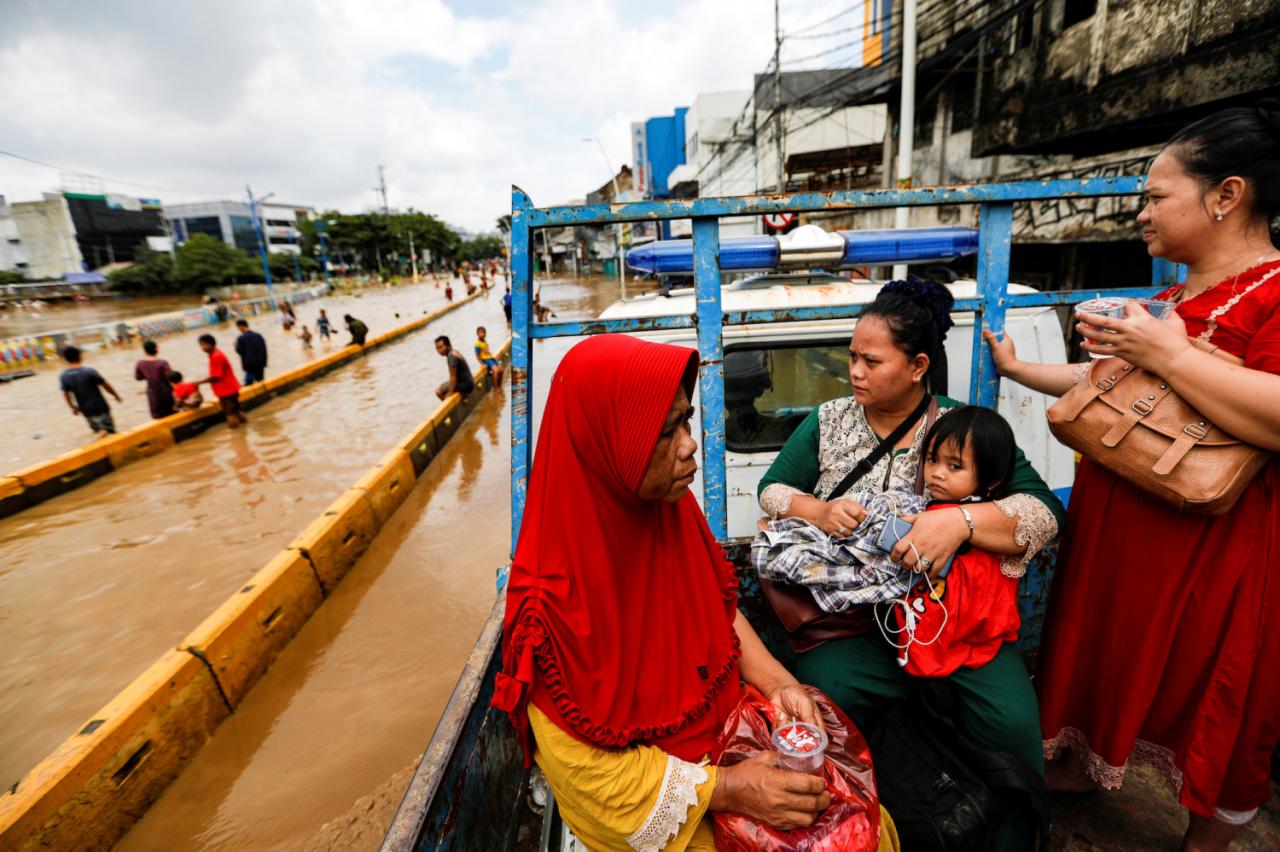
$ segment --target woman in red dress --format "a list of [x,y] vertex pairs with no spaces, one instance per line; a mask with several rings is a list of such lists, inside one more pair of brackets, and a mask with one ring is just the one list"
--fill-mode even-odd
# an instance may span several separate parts
[[[1037,683],[1050,789],[1080,791],[1119,787],[1130,757],[1153,760],[1164,768],[1191,816],[1183,850],[1222,850],[1270,797],[1269,759],[1280,738],[1280,462],[1273,461],[1250,484],[1232,510],[1216,518],[1179,512],[1085,458],[1076,475],[1062,554],[1051,595]],[[1175,317],[1162,322],[1132,304],[1123,320],[1083,314],[1086,351],[1119,358],[1161,376],[1193,407],[1208,414],[1219,428],[1258,447],[1280,452],[1280,257],[1268,228],[1280,209],[1280,103],[1220,111],[1182,130],[1150,165],[1139,222],[1150,254],[1188,265],[1187,281],[1160,294],[1178,303]],[[1084,365],[1043,365],[1018,361],[1010,340],[998,341],[987,332],[1001,376],[1058,396],[1082,377]],[[1190,337],[1208,341],[1244,361],[1241,367],[1191,344]]]

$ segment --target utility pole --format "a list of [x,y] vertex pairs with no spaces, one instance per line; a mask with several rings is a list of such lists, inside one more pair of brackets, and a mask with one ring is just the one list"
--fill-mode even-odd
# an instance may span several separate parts
[[[910,189],[912,184],[912,167],[914,136],[914,122],[917,34],[917,0],[904,0],[903,13],[903,36],[901,66],[901,90],[897,169],[899,189]],[[910,208],[898,207],[895,211],[895,230],[908,228]],[[893,268],[893,279],[904,279],[907,274],[907,264],[896,264]]]
[[321,251],[322,261],[326,285],[326,291],[331,290],[332,286],[330,277],[329,260],[325,233],[324,228],[326,221],[322,219],[316,220],[316,228],[317,236]]
[[776,191],[780,193],[785,192],[783,137],[781,101],[781,83],[780,52],[782,41],[780,22],[779,0],[774,1],[775,20],[774,86],[773,108],[775,124],[774,130],[777,165],[777,180]]
[[418,283],[418,276],[417,259],[414,247],[413,233],[410,230],[409,237],[409,244],[413,283]]
[[378,165],[379,185],[376,189],[380,193],[382,201],[382,211],[384,215],[389,215],[389,209],[387,199],[387,191],[385,181],[385,167],[382,165]]
[[277,303],[275,298],[272,279],[267,256],[266,241],[261,221],[258,212],[258,203],[270,197],[275,193],[270,193],[261,199],[255,199],[250,187],[246,184],[246,191],[249,202],[251,215],[258,244],[261,263],[263,268],[265,282],[268,290],[269,302],[273,311],[277,309]]

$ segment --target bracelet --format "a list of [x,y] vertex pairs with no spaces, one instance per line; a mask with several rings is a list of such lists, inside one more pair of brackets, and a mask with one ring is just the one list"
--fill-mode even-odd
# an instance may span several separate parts
[[968,527],[968,536],[966,541],[971,540],[974,534],[974,523],[971,515],[967,508],[960,506],[956,506],[961,513]]

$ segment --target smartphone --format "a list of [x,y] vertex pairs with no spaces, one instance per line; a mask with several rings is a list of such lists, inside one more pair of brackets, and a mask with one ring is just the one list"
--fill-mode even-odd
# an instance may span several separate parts
[[[890,553],[897,544],[911,529],[912,525],[898,516],[890,516],[884,525],[875,545],[886,555]],[[954,554],[943,565],[938,574],[939,579],[945,578],[949,571],[954,558]]]

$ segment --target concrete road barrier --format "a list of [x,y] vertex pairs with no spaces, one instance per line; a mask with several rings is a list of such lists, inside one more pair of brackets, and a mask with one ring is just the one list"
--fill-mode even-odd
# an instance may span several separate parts
[[56,750],[0,796],[0,848],[20,852],[39,849],[107,849],[115,843],[179,773],[231,711],[208,670],[195,656],[175,650],[165,654]]
[[[225,419],[215,399],[196,410],[179,413],[95,442],[77,450],[8,475],[22,484],[20,493],[0,492],[0,519],[83,485],[125,464],[162,451],[175,443],[191,438]],[[350,346],[241,390],[241,402],[245,410],[250,410],[362,356],[367,352],[393,342],[483,295],[483,290],[366,341],[363,347]],[[167,441],[159,434],[162,429],[170,432]],[[114,448],[109,455],[107,445]]]
[[[0,850],[110,848],[133,826],[246,696],[286,646],[370,545],[375,535],[407,497],[418,477],[492,385],[486,374],[466,398],[450,395],[434,412],[191,633],[82,726],[80,730],[0,796]],[[23,495],[24,482],[0,477],[0,499]],[[495,353],[504,362],[509,354],[509,341]],[[97,446],[102,462],[108,462],[103,446]]]

